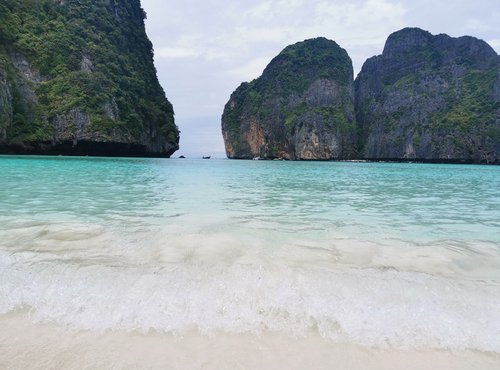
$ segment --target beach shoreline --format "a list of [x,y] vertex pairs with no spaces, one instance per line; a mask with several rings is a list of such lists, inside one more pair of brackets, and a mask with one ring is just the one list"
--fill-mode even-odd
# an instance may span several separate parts
[[263,332],[259,334],[237,334],[221,333],[201,334],[195,330],[177,335],[152,331],[147,333],[132,331],[78,331],[59,324],[32,322],[26,310],[0,315],[0,324],[3,329],[0,333],[0,360],[2,367],[10,369],[44,369],[49,368],[82,369],[166,368],[173,369],[270,369],[275,368],[298,369],[331,369],[332,367],[357,370],[426,369],[468,370],[473,369],[489,370],[498,369],[500,365],[500,354],[475,351],[415,350],[400,350],[371,348],[345,343],[335,343],[324,339],[313,329],[304,337],[294,338],[278,332]]
[[10,158],[0,161],[3,184],[0,195],[0,369],[123,369],[146,368],[193,369],[429,369],[500,369],[499,317],[500,295],[499,173],[490,167],[355,163],[314,163],[291,165],[230,161],[171,161],[118,159]]

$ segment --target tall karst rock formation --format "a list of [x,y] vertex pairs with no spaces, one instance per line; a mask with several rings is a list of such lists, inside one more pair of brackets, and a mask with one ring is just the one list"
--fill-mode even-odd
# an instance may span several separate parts
[[158,81],[153,61],[152,46],[146,35],[144,25],[145,14],[139,0],[3,0],[0,4],[0,153],[107,155],[169,156],[178,148],[179,132],[174,122],[173,109]]
[[297,43],[286,48],[266,67],[261,77],[249,83],[243,83],[232,95],[225,107],[222,119],[222,130],[228,158],[247,159],[251,158],[324,160],[353,157],[354,153],[355,133],[355,123],[352,64],[347,52],[332,41],[322,38],[317,38]]
[[488,162],[498,162],[500,157],[500,58],[486,42],[472,37],[453,38],[443,34],[434,36],[418,28],[407,28],[389,35],[382,55],[371,58],[365,62],[355,82],[357,122],[359,126],[359,150],[362,157],[372,159],[413,159],[443,161]]
[[351,62],[346,52],[333,42],[322,38],[304,41],[288,47],[269,64],[261,77],[249,83],[243,83],[232,95],[224,110],[222,128],[228,158],[348,159],[393,160],[416,160],[441,162],[500,163],[500,58],[487,43],[472,37],[453,38],[444,34],[435,36],[418,28],[406,28],[389,36],[382,55],[367,59],[353,85]]

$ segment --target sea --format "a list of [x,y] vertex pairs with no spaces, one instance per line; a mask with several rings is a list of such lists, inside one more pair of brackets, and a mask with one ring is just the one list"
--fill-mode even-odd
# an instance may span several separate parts
[[255,161],[180,159],[2,156],[0,160],[0,369],[455,369],[500,369],[500,166],[397,163]]

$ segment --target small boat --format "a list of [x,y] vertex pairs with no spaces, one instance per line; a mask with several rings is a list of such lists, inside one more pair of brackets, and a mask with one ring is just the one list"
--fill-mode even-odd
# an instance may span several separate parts
[[212,157],[210,156],[203,156],[202,159],[209,159]]

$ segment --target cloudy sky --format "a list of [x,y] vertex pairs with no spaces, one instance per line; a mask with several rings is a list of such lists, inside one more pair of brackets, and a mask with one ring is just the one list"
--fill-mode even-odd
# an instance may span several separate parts
[[335,40],[340,46],[346,49],[352,59],[356,76],[367,58],[381,53],[386,39],[390,33],[408,26],[424,28],[434,34],[446,33],[452,36],[470,35],[486,40],[499,54],[500,50],[500,0],[328,0],[142,0],[142,5],[147,14],[146,28],[155,50],[155,62],[160,82],[173,105],[176,115],[176,122],[181,131],[181,149],[173,156],[184,155],[194,157],[204,155],[225,156],[220,128],[220,119],[224,106],[232,92],[244,81],[250,81],[260,75],[269,61],[288,45],[305,39],[322,36]]

